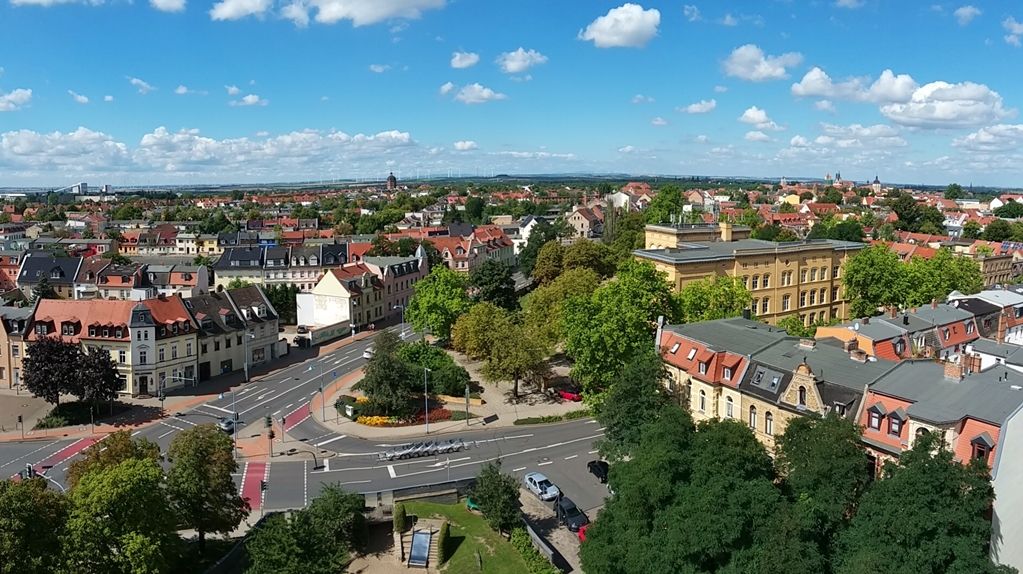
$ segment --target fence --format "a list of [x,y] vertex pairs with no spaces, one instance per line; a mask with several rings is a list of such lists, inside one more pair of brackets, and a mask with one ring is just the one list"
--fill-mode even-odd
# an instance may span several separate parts
[[522,520],[526,531],[529,535],[532,541],[533,545],[538,551],[542,555],[550,562],[554,565],[554,560],[555,552],[535,531],[523,515]]

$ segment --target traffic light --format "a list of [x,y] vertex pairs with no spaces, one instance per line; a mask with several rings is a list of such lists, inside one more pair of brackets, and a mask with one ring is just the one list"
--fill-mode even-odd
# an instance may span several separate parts
[[23,423],[23,419],[22,415],[18,415],[17,418],[17,422],[18,424],[22,424]]
[[265,492],[267,489],[267,484],[265,481],[261,480],[260,483],[260,488],[261,492]]
[[281,418],[281,427],[284,428],[286,424],[286,415],[283,415]]
[[265,428],[271,428],[272,426],[272,420],[270,415],[266,415],[268,416],[265,416]]
[[37,474],[33,467],[31,463],[26,463],[25,478],[30,479],[36,478]]
[[276,436],[276,435],[273,429],[271,428],[268,432],[268,438],[272,441]]

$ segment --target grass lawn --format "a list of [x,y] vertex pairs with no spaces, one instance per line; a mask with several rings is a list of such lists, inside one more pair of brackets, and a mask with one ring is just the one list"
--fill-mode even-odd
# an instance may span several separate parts
[[425,518],[447,519],[450,526],[449,545],[454,550],[449,560],[440,568],[447,574],[479,574],[475,553],[478,550],[482,558],[482,573],[487,574],[521,574],[527,571],[525,563],[514,547],[500,535],[490,529],[481,516],[467,512],[464,503],[453,505],[446,505],[430,503],[410,502],[405,504],[407,513]]

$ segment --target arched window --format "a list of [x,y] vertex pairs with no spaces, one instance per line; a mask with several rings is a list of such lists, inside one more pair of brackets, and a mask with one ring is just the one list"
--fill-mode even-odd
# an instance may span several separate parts
[[827,278],[827,268],[823,266],[820,270],[820,276],[821,280],[826,280]]
[[730,397],[726,397],[726,409],[725,413],[727,418],[729,419],[733,418],[733,399]]
[[752,277],[752,281],[751,290],[755,290],[759,288],[759,275],[755,275],[753,276]]
[[764,276],[763,274],[763,278],[762,285],[763,283],[763,288],[769,288],[770,276],[769,274],[765,274]]
[[806,407],[806,399],[807,395],[805,386],[800,386],[798,389],[798,405]]
[[770,411],[765,414],[765,433],[768,435],[773,435],[773,415]]
[[816,295],[818,293],[814,290],[810,290],[809,293],[809,303],[811,306],[816,304]]
[[751,428],[756,429],[757,427],[757,412],[755,406],[751,406],[749,410],[749,424]]
[[822,304],[826,303],[826,289],[823,288],[819,290],[819,302]]
[[801,270],[801,283],[805,283],[807,280],[807,271],[808,270],[805,269]]
[[817,268],[812,268],[810,272],[810,280],[812,281],[816,281],[817,279]]
[[701,413],[706,411],[706,394],[702,389],[699,394],[699,410]]

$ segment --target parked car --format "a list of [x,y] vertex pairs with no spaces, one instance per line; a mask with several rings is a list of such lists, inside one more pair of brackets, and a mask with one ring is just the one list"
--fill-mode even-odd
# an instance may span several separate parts
[[393,447],[380,453],[378,457],[381,460],[401,460],[409,457],[412,450],[413,445],[409,444]]
[[544,475],[540,473],[532,472],[524,475],[524,480],[526,487],[543,501],[548,501],[557,499],[561,494],[559,489]]
[[555,511],[558,522],[564,525],[572,532],[577,532],[589,522],[585,514],[579,510],[573,501],[566,497],[561,497],[555,505]]
[[362,357],[365,359],[372,359],[374,355],[374,351],[370,348],[368,348],[363,352]]
[[465,442],[461,439],[452,439],[448,440],[437,442],[437,454],[448,454],[454,452],[459,452],[465,448]]
[[600,483],[604,484],[607,483],[609,466],[607,462],[599,460],[595,460],[587,463],[587,467],[590,473],[596,477]]
[[578,534],[580,542],[585,542],[586,538],[585,531],[589,528],[590,524],[586,524],[580,528]]
[[578,402],[582,401],[582,394],[574,390],[566,389],[560,389],[558,392],[559,396],[564,400],[574,402]]
[[219,428],[223,431],[227,433],[233,433],[235,429],[235,421],[229,418],[222,418],[219,422]]
[[304,334],[308,333],[308,328],[304,325],[298,325],[296,330],[297,334]]

